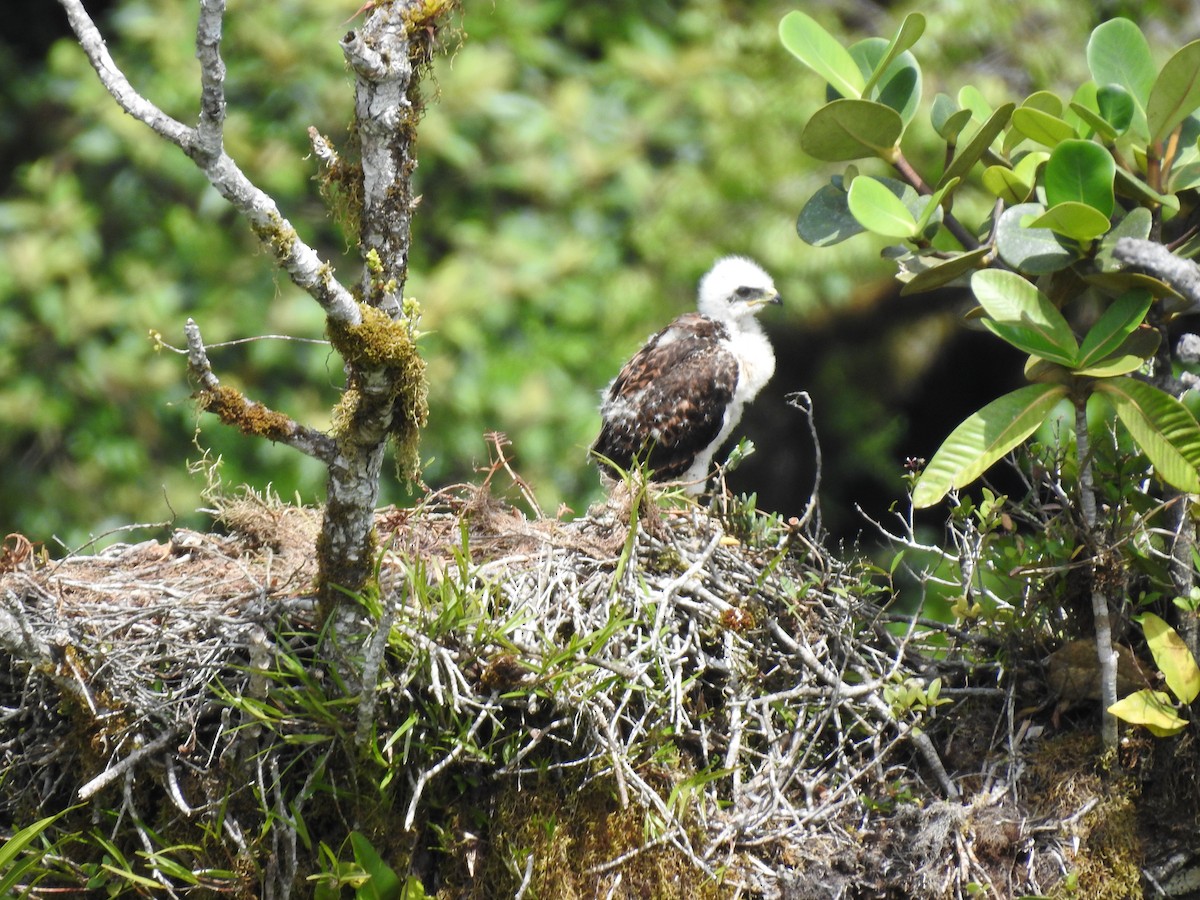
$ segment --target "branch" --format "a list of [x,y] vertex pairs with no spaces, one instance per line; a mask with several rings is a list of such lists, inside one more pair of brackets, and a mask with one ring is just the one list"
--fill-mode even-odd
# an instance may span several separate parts
[[198,165],[216,190],[244,216],[294,282],[318,302],[331,320],[357,326],[362,319],[353,296],[333,277],[333,268],[300,238],[291,223],[283,217],[273,199],[254,185],[223,150],[224,96],[225,69],[219,51],[225,0],[202,0],[197,32],[197,56],[201,64],[201,114],[198,128],[185,127],[138,93],[114,62],[97,27],[83,7],[81,0],[59,0],[80,44],[103,85],[123,110],[181,149]]
[[202,408],[217,415],[224,423],[238,427],[243,433],[256,435],[284,444],[328,464],[332,463],[339,457],[336,442],[326,434],[298,423],[294,420],[259,403],[247,399],[237,390],[223,386],[212,370],[198,326],[190,317],[185,326],[189,372],[201,387],[198,396]]
[[409,251],[412,213],[418,202],[411,190],[411,177],[416,165],[414,150],[417,123],[422,113],[418,71],[428,59],[443,5],[414,0],[376,5],[362,28],[348,32],[340,42],[345,58],[356,76],[355,113],[360,139],[363,197],[360,230],[361,249],[367,262],[362,281],[364,299],[396,319],[401,317]]
[[1192,261],[1172,254],[1164,245],[1151,241],[1125,237],[1117,241],[1113,254],[1118,261],[1141,269],[1163,281],[1182,295],[1192,304],[1192,310],[1200,309],[1200,268]]

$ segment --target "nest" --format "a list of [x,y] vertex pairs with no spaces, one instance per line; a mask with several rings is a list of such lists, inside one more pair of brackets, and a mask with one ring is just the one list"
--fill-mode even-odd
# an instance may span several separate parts
[[[937,670],[912,629],[889,628],[871,597],[887,595],[868,567],[836,561],[796,525],[728,503],[719,515],[692,505],[662,510],[644,497],[613,501],[574,521],[530,517],[476,489],[435,495],[416,510],[382,510],[376,519],[382,551],[378,591],[348,599],[341,615],[318,631],[311,591],[316,513],[250,497],[223,506],[227,537],[179,530],[166,542],[114,546],[97,555],[50,562],[10,551],[0,590],[0,826],[12,829],[70,807],[73,831],[102,839],[163,897],[201,889],[279,898],[306,892],[322,851],[341,852],[332,835],[365,834],[383,854],[447,896],[464,896],[502,828],[455,815],[456,803],[496,814],[498,795],[558,784],[577,792],[602,784],[616,810],[636,810],[644,828],[636,844],[575,863],[596,896],[635,896],[630,872],[652,854],[670,853],[720,892],[762,897],[958,896],[977,883],[1000,895],[1042,892],[1064,873],[1061,826],[1035,828],[1001,778],[979,779],[965,800],[935,751],[936,707],[986,689],[937,689]],[[550,884],[552,859],[537,847],[505,860],[493,897]],[[51,853],[46,884],[80,884],[96,869]],[[437,859],[424,853],[432,829],[442,836]]]

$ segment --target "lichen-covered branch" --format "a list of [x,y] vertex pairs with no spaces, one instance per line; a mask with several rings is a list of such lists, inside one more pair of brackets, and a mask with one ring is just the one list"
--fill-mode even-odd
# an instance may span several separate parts
[[341,41],[343,52],[356,77],[355,106],[362,165],[361,251],[368,264],[363,276],[363,295],[370,304],[384,310],[393,320],[403,314],[403,288],[406,280],[412,212],[416,204],[410,180],[416,167],[415,148],[416,126],[424,108],[420,93],[420,73],[431,57],[436,22],[452,5],[446,0],[413,0],[406,2],[379,4],[370,12],[362,29],[349,32]]
[[1119,261],[1143,270],[1165,282],[1191,302],[1193,309],[1200,309],[1200,267],[1190,260],[1174,255],[1167,247],[1153,241],[1126,237],[1118,240],[1113,251],[1114,257]]
[[319,431],[301,425],[289,417],[247,398],[239,391],[222,385],[212,370],[198,325],[189,317],[185,329],[188,351],[189,372],[200,387],[197,397],[201,409],[216,414],[225,424],[235,426],[245,434],[252,434],[283,444],[331,465],[337,459],[337,446],[333,439]]
[[60,0],[81,46],[103,84],[123,110],[184,151],[198,165],[218,192],[246,217],[252,229],[269,248],[281,266],[297,285],[309,293],[333,320],[355,325],[360,319],[357,305],[349,291],[334,278],[332,267],[301,239],[292,224],[283,217],[273,199],[254,185],[223,149],[224,95],[224,67],[219,51],[225,0],[203,0],[197,34],[197,55],[201,63],[202,88],[200,125],[193,129],[175,120],[137,92],[109,55],[104,39],[79,0]]

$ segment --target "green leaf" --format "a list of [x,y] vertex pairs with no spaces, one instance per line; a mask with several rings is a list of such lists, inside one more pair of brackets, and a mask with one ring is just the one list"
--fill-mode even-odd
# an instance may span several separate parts
[[902,286],[900,293],[905,296],[929,290],[949,284],[968,272],[978,268],[983,260],[992,251],[985,246],[972,251],[956,255],[946,260],[919,270]]
[[[24,867],[13,865],[25,849],[66,811],[63,812],[41,819],[19,830],[0,847],[0,885],[0,896],[7,897],[23,875]],[[35,856],[39,857],[43,854],[38,851]]]
[[1177,126],[1200,107],[1200,41],[1193,41],[1180,49],[1169,59],[1159,74],[1150,92],[1146,110],[1147,121],[1152,143],[1163,142]]
[[1075,201],[1067,201],[1059,203],[1029,223],[1029,227],[1048,229],[1056,233],[1080,242],[1089,242],[1106,233],[1110,225],[1109,219],[1102,213],[1090,205]]
[[393,869],[385,863],[365,836],[355,830],[349,835],[356,863],[371,876],[369,881],[360,887],[357,894],[365,900],[399,900],[403,884]]
[[1089,68],[1096,83],[1103,89],[1106,85],[1115,84],[1126,90],[1135,103],[1131,126],[1141,137],[1148,137],[1145,111],[1149,96],[1157,76],[1157,71],[1146,39],[1138,26],[1129,19],[1116,18],[1103,23],[1093,30],[1088,43],[1086,53]]
[[1140,202],[1161,205],[1165,211],[1176,213],[1180,210],[1180,201],[1174,194],[1161,194],[1155,191],[1139,178],[1129,173],[1123,168],[1118,168],[1116,172],[1116,186],[1119,192]]
[[871,75],[861,92],[863,96],[869,96],[871,91],[884,74],[886,68],[902,53],[912,47],[924,32],[926,25],[925,17],[921,13],[915,12],[907,15],[903,21],[896,35],[888,45],[881,59],[877,62]]
[[1148,644],[1157,666],[1164,676],[1167,686],[1177,699],[1189,706],[1200,693],[1200,669],[1187,645],[1170,625],[1153,613],[1145,613],[1134,618],[1141,624]]
[[931,123],[936,131],[950,146],[954,146],[957,142],[959,135],[972,119],[972,113],[970,109],[959,108],[955,101],[946,95],[940,93],[935,96],[931,111]]
[[1073,102],[1070,107],[1071,111],[1076,114],[1084,125],[1091,128],[1094,133],[1105,141],[1111,142],[1117,138],[1118,134],[1106,120],[1097,112],[1077,103]]
[[954,179],[938,188],[933,194],[920,200],[923,205],[916,221],[916,234],[924,234],[931,221],[941,222],[940,209],[943,200],[959,183],[958,179]]
[[864,231],[863,226],[854,218],[849,209],[846,190],[842,188],[840,176],[836,176],[831,183],[824,185],[806,202],[797,219],[797,232],[800,238],[811,246],[822,247],[834,245]]
[[1044,90],[1033,93],[1022,102],[1021,108],[1036,109],[1055,117],[1061,118],[1063,113],[1063,103],[1058,94],[1051,91]]
[[912,503],[917,508],[928,507],[940,501],[951,489],[960,488],[973,481],[993,464],[1031,435],[1046,419],[1060,400],[1068,396],[1068,388],[1060,384],[1034,384],[1016,390],[993,401],[961,423],[944,442],[922,473],[914,488]]
[[1096,99],[1099,114],[1111,127],[1117,136],[1124,134],[1131,125],[1136,107],[1134,99],[1128,90],[1118,84],[1106,84],[1098,89]]
[[1044,184],[1048,206],[1052,209],[1059,204],[1070,201],[1084,203],[1102,213],[1106,220],[1112,215],[1114,208],[1113,186],[1116,168],[1112,155],[1103,147],[1093,142],[1074,139],[1060,143],[1051,153],[1045,169]]
[[972,292],[992,321],[984,320],[984,324],[1008,342],[1027,353],[1067,366],[1073,366],[1078,358],[1079,346],[1066,320],[1052,302],[1027,279],[1015,273],[996,269],[977,271],[971,279]]
[[1166,393],[1143,382],[1126,377],[1096,381],[1092,389],[1109,399],[1120,420],[1153,465],[1160,479],[1175,488],[1191,493],[1200,493],[1200,425],[1184,405]]
[[1120,271],[1124,268],[1124,264],[1117,261],[1113,255],[1117,241],[1124,237],[1145,239],[1149,236],[1153,221],[1151,211],[1141,206],[1135,208],[1114,224],[1097,247],[1094,259],[1097,267],[1103,273],[1112,273]]
[[1112,303],[1100,318],[1089,330],[1080,345],[1078,367],[1084,368],[1099,362],[1118,350],[1128,337],[1143,321],[1153,301],[1153,297],[1147,291],[1134,291],[1124,295]]
[[1027,227],[1025,220],[1035,218],[1044,212],[1044,208],[1035,202],[1011,207],[1001,214],[996,230],[996,245],[1001,258],[1010,266],[1027,275],[1039,275],[1051,273],[1067,267],[1078,258],[1078,253],[1064,246],[1054,232],[1048,229]]
[[990,147],[993,142],[1006,127],[1015,107],[1013,103],[1007,103],[996,110],[970,139],[965,146],[961,148],[943,174],[938,184],[939,187],[956,178],[962,179]]
[[1110,706],[1108,710],[1111,714],[1131,724],[1144,726],[1157,736],[1166,737],[1177,733],[1187,726],[1187,721],[1179,716],[1175,710],[1168,695],[1162,692],[1143,689],[1127,696]]
[[779,25],[780,40],[786,49],[825,80],[844,98],[856,98],[861,97],[865,83],[859,68],[847,50],[831,35],[811,17],[799,11],[793,11],[784,16]]
[[1077,137],[1075,130],[1064,120],[1041,110],[1022,106],[1012,113],[1012,125],[1015,130],[1029,139],[1046,146],[1053,147],[1065,140]]
[[800,138],[801,149],[814,157],[826,161],[846,161],[875,156],[890,159],[904,127],[900,113],[878,102],[862,100],[845,99],[834,101],[817,110],[805,125]]
[[[904,50],[880,73],[879,66],[887,50],[887,44],[882,38],[867,38],[849,47],[849,52],[865,77],[878,77],[878,82],[870,91],[864,88],[863,97],[880,103],[898,112],[905,124],[911,121],[919,107],[921,96],[921,72],[915,56]],[[836,99],[829,95],[828,100]]]
[[860,176],[853,181],[848,192],[848,202],[851,213],[867,230],[885,237],[897,239],[909,239],[917,233],[916,220],[900,198],[881,182],[869,176]]
[[1086,366],[1077,367],[1074,371],[1074,375],[1097,378],[1110,378],[1131,373],[1142,367],[1156,353],[1161,339],[1158,331],[1147,326],[1137,329],[1126,338],[1117,349],[1110,354]]
[[[834,176],[830,182],[817,191],[804,206],[797,220],[797,231],[801,239],[813,246],[831,246],[866,230],[850,211],[847,192],[843,187],[844,181],[841,176]],[[908,185],[895,179],[874,176],[873,180],[882,184],[912,212],[920,202],[915,190]]]
[[1034,184],[1021,179],[1014,170],[1002,165],[994,165],[985,169],[982,176],[983,185],[988,191],[1009,206],[1016,205],[1024,202],[1032,193]]

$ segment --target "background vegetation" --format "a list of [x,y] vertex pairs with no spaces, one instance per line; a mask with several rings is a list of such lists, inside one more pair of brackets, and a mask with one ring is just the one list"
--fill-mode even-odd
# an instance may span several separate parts
[[[826,455],[825,517],[839,532],[856,529],[853,502],[885,504],[902,492],[902,459],[931,453],[953,422],[1020,378],[1017,357],[981,358],[955,320],[956,295],[897,299],[879,241],[861,240],[818,251],[795,237],[795,214],[829,173],[797,147],[800,129],[823,97],[778,41],[777,23],[793,2],[623,2],[587,5],[545,0],[519,4],[464,3],[462,42],[436,64],[437,99],[422,126],[418,179],[422,197],[408,292],[422,303],[431,383],[431,422],[423,446],[430,485],[468,478],[487,455],[484,432],[498,429],[512,437],[517,465],[548,509],[563,501],[580,511],[600,490],[584,453],[597,427],[596,394],[644,336],[690,305],[696,279],[718,254],[755,255],[774,273],[788,305],[769,323],[785,362],[747,427],[761,450],[738,476],[766,507],[798,512],[811,485],[806,429],[780,398],[795,389],[812,391]],[[241,439],[192,411],[182,358],[156,350],[151,332],[178,346],[185,317],[201,320],[209,342],[275,333],[320,338],[320,311],[272,268],[250,233],[190,165],[110,103],[71,39],[48,40],[63,28],[56,5],[30,2],[28,23],[0,55],[0,459],[0,528],[72,544],[129,522],[196,521],[203,481],[186,470],[204,447],[223,457],[223,478],[319,501],[321,469],[285,449]],[[230,151],[326,255],[343,258],[350,244],[318,197],[306,127],[343,140],[352,85],[336,43],[356,5],[285,0],[233,7],[227,22]],[[930,22],[922,43],[926,72],[1017,93],[1086,78],[1081,47],[1094,24],[1115,14],[1135,15],[1154,44],[1173,48],[1200,32],[1198,13],[1185,2],[970,4],[943,0],[924,4],[815,4],[806,9],[836,34],[889,34],[909,8],[921,8]],[[192,9],[131,0],[110,5],[104,24],[112,50],[139,88],[173,114],[192,110],[196,93]],[[321,426],[342,378],[326,346],[264,339],[213,353],[223,377],[302,420]],[[398,484],[389,483],[384,499],[404,502]],[[905,148],[920,163],[925,148]]]

